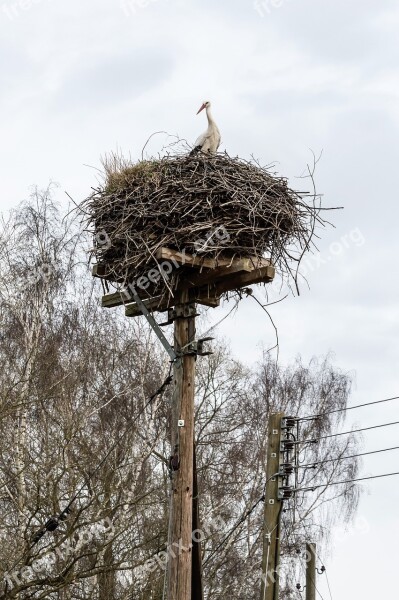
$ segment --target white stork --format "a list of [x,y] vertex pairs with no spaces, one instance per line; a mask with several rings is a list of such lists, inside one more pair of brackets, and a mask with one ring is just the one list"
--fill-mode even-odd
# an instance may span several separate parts
[[221,138],[219,130],[211,114],[210,107],[211,109],[211,104],[209,101],[205,101],[200,108],[197,113],[198,115],[205,108],[208,121],[208,127],[206,131],[198,137],[190,154],[194,154],[198,152],[211,153],[216,153],[221,141]]

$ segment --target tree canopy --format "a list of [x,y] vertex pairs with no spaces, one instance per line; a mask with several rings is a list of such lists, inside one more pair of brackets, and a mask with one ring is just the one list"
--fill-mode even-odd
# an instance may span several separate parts
[[[171,392],[168,388],[148,402],[168,375],[170,364],[150,329],[141,318],[128,320],[119,312],[99,308],[99,292],[86,264],[91,242],[79,223],[79,214],[64,211],[54,202],[51,188],[45,191],[35,190],[30,199],[1,221],[0,234],[0,563],[1,573],[0,598],[112,600],[116,599],[161,600],[164,586],[170,484],[168,460],[171,450],[169,445]],[[323,437],[337,430],[345,411],[330,414],[332,410],[345,408],[350,391],[350,377],[333,366],[331,358],[314,359],[307,365],[299,358],[288,367],[277,364],[266,352],[251,369],[232,357],[228,348],[220,341],[211,356],[198,359],[196,399],[196,439],[202,548],[206,597],[216,600],[227,597],[248,600],[258,596],[262,547],[262,496],[264,492],[268,416],[275,411],[302,417],[319,413],[319,418],[302,421],[298,433],[301,440]],[[353,436],[326,439],[300,446],[300,467],[297,482],[299,488],[322,484],[314,493],[300,492],[287,504],[282,523],[283,597],[291,598],[298,573],[293,560],[309,538],[327,539],[330,526],[338,520],[349,520],[357,506],[357,491],[352,483],[330,486],[331,481],[354,479],[358,462],[335,460],[354,451],[357,442]]]

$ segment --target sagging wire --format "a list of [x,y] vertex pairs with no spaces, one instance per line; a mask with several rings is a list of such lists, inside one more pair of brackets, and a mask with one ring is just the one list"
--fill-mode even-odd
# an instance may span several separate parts
[[320,413],[298,418],[302,421],[308,420],[315,419],[340,412],[343,412],[364,407],[374,405],[391,401],[399,399],[399,396],[393,397],[361,404],[357,405],[334,410],[323,413]]
[[265,307],[279,302],[285,299],[287,295],[283,298],[275,302],[265,305],[263,305],[253,293],[252,288],[245,288],[241,291],[247,294],[247,296],[253,298],[262,309],[267,315],[275,331],[276,342],[275,345],[268,349],[267,353],[272,351],[272,350],[276,349],[276,362],[278,362],[279,356],[279,343],[278,330],[269,312]]
[[382,424],[367,427],[363,428],[355,429],[348,431],[331,434],[317,438],[311,438],[307,440],[301,440],[294,443],[298,444],[310,444],[315,443],[322,440],[340,436],[344,435],[348,435],[364,431],[367,431],[379,428],[395,425],[399,424],[399,420],[395,422],[390,422]]
[[[265,492],[254,504],[239,520],[222,540],[215,550],[214,549],[206,559],[203,564],[206,565],[209,561],[216,553],[226,542],[231,536],[238,528],[252,513],[259,504],[261,502],[265,502]],[[266,485],[270,480],[279,475],[279,473],[275,473],[269,477],[266,481],[264,485]]]
[[311,463],[303,464],[297,464],[296,470],[300,468],[313,468],[317,465],[333,462],[345,460],[379,453],[391,451],[399,449],[399,445],[395,447],[385,448],[376,450],[347,456],[331,458],[320,461],[316,461]]
[[399,475],[399,472],[390,472],[392,473],[381,474],[370,476],[365,477],[339,481],[333,482],[328,482],[323,484],[319,484],[315,486],[299,488],[292,490],[295,493],[301,491],[313,491],[319,488],[324,487],[328,487],[332,485],[339,485],[354,482],[368,480],[377,479],[392,476]]

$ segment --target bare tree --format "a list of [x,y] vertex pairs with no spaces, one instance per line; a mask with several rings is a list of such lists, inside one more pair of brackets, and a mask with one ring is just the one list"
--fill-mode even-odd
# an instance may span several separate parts
[[[332,367],[330,359],[314,360],[306,366],[299,360],[289,368],[281,368],[265,354],[262,361],[252,370],[246,369],[229,357],[225,349],[220,349],[204,366],[199,378],[198,447],[203,520],[210,513],[218,513],[226,526],[206,540],[204,557],[205,577],[209,597],[220,598],[228,592],[235,598],[253,598],[259,588],[262,542],[263,513],[260,509],[264,492],[268,416],[273,412],[283,412],[287,415],[299,417],[319,413],[321,417],[301,422],[300,440],[317,439],[337,430],[345,411],[328,414],[333,410],[345,408],[350,390],[350,378]],[[353,435],[345,438],[333,438],[299,446],[301,463],[315,465],[311,468],[299,470],[297,486],[302,488],[325,484],[314,493],[300,492],[284,508],[282,539],[282,557],[292,558],[307,540],[317,537],[321,542],[327,539],[327,532],[337,518],[349,521],[357,506],[357,490],[352,483],[332,487],[330,482],[353,479],[356,474],[357,461],[328,460],[350,454],[356,443]],[[289,589],[294,588],[291,578],[294,574],[289,560],[283,561],[283,584]]]
[[[35,191],[31,199],[0,224],[0,449],[0,563],[1,569],[0,598],[79,600],[113,600],[120,599],[159,600],[163,597],[170,484],[169,474],[170,390],[153,397],[167,376],[170,367],[150,329],[141,319],[127,321],[121,313],[99,308],[98,291],[85,264],[89,243],[74,214],[66,217],[53,201],[51,190]],[[332,367],[330,359],[304,366],[299,359],[292,367],[283,369],[265,356],[252,370],[230,357],[229,350],[220,343],[211,357],[198,359],[196,411],[196,438],[206,596],[216,600],[229,594],[237,599],[250,599],[258,594],[261,553],[262,514],[268,415],[277,410],[300,416],[322,412],[321,418],[302,421],[299,433],[301,439],[320,438],[336,429],[344,413],[326,414],[345,407],[350,389],[349,377]],[[301,445],[301,463],[316,466],[299,470],[298,487],[327,483],[312,494],[298,494],[283,517],[284,583],[288,599],[294,573],[288,560],[313,532],[323,537],[338,513],[349,519],[356,505],[356,492],[350,485],[328,486],[333,480],[354,478],[357,462],[325,461],[351,449],[356,441],[350,436]]]
[[[129,328],[114,314],[101,312],[88,271],[83,268],[80,243],[85,241],[72,219],[63,219],[48,191],[36,191],[28,202],[3,222],[0,234],[1,268],[0,316],[2,330],[0,357],[2,363],[0,428],[4,447],[0,465],[3,485],[0,506],[1,561],[6,577],[2,584],[4,597],[56,597],[63,588],[62,597],[73,597],[75,593],[94,598],[118,597],[116,573],[128,555],[129,567],[148,544],[144,528],[151,515],[144,509],[160,504],[156,494],[149,501],[151,487],[160,487],[149,482],[154,470],[151,465],[152,449],[158,433],[144,404],[156,387],[163,368],[151,337],[140,322],[132,322]],[[136,434],[147,420],[145,439]]]

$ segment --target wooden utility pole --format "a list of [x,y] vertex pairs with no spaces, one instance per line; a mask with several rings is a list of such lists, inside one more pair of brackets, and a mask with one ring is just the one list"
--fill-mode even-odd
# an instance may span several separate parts
[[193,463],[193,533],[192,564],[192,587],[191,600],[203,600],[202,562],[201,541],[201,534],[199,516],[199,501],[198,496],[199,494],[197,477],[196,456],[196,450],[194,444]]
[[279,479],[281,448],[281,429],[283,413],[276,413],[269,416],[267,451],[266,476],[266,486],[264,506],[264,528],[262,569],[261,600],[278,600],[279,578],[278,569],[279,565],[280,543],[280,526],[281,501],[278,497]]
[[187,292],[182,292],[175,308],[174,325],[174,349],[179,358],[175,363],[174,374],[174,396],[172,414],[172,449],[173,457],[171,461],[172,467],[171,504],[168,547],[168,569],[167,596],[168,600],[190,600],[192,589],[192,561],[193,499],[194,424],[195,363],[196,359],[195,352],[190,352],[190,346],[195,340],[195,304],[187,304]]
[[316,594],[316,544],[312,543],[307,543],[306,546],[306,600],[315,600]]
[[[174,364],[174,394],[171,423],[171,454],[169,463],[171,476],[171,496],[167,555],[167,600],[203,600],[202,573],[197,491],[195,482],[194,443],[194,407],[195,367],[196,355],[204,356],[203,343],[211,338],[195,341],[195,305],[200,304],[209,307],[218,307],[225,292],[246,288],[250,285],[261,283],[270,283],[274,278],[276,270],[269,259],[256,256],[249,256],[245,258],[233,258],[229,256],[214,258],[189,253],[166,247],[160,247],[148,263],[149,268],[161,267],[157,261],[162,260],[173,266],[174,271],[180,268],[174,289],[156,284],[146,288],[145,298],[141,298],[133,283],[116,292],[102,296],[102,307],[111,308],[124,305],[126,317],[136,317],[144,315]],[[154,317],[154,313],[168,311],[167,324],[174,322],[174,347],[172,348]],[[93,264],[93,276],[115,283],[115,275],[107,264]],[[276,505],[265,517],[272,539],[278,542],[278,536],[273,524],[276,520]],[[276,562],[279,550],[273,555]]]

